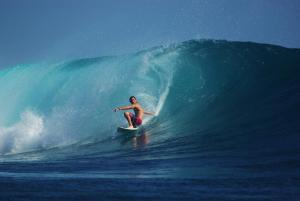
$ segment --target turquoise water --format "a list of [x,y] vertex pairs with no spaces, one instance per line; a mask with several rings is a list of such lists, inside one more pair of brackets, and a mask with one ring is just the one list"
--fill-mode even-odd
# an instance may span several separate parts
[[[0,198],[7,199],[13,196],[17,200],[182,200],[298,200],[300,156],[299,133],[299,78],[300,50],[262,44],[205,40],[190,41],[163,47],[157,47],[132,54],[117,56],[82,59],[51,64],[42,64],[22,65],[0,71],[0,106],[1,110],[0,123]],[[136,96],[139,101],[147,110],[157,112],[155,117],[148,116],[140,132],[134,135],[125,135],[116,131],[117,127],[126,123],[121,112],[115,113],[111,110],[117,106],[129,104],[128,99],[132,95]]]

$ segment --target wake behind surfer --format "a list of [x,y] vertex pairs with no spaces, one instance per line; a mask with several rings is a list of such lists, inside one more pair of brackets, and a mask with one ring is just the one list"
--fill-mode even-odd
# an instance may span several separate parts
[[130,101],[131,105],[127,106],[118,107],[114,109],[114,113],[115,112],[119,110],[128,110],[132,109],[134,110],[134,114],[130,112],[124,112],[124,116],[126,119],[128,123],[128,128],[134,128],[141,125],[144,114],[151,115],[155,115],[154,113],[150,112],[146,112],[137,101],[136,97],[132,96],[129,99],[129,103]]

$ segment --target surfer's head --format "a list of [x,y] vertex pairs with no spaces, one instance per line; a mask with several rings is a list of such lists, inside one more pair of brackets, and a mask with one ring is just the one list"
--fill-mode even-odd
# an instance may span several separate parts
[[136,96],[132,96],[129,98],[129,102],[133,104],[137,102],[136,98],[134,97]]

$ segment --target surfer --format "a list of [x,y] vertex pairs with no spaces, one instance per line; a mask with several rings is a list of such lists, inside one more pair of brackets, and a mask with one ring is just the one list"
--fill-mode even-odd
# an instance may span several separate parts
[[114,109],[114,113],[115,112],[119,110],[128,110],[132,109],[134,110],[134,114],[130,112],[124,112],[124,116],[128,122],[128,128],[136,128],[136,127],[141,125],[144,114],[151,115],[155,115],[154,113],[150,112],[146,112],[137,101],[136,97],[132,96],[129,99],[129,103],[130,101],[131,105],[127,106],[118,107]]

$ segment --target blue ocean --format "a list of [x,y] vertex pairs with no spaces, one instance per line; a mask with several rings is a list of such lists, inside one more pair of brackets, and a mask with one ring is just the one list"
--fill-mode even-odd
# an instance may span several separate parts
[[[192,40],[184,42],[152,48],[137,52],[118,56],[107,56],[64,61],[53,63],[39,63],[22,65],[0,70],[0,200],[49,200],[54,201],[131,200],[149,200],[242,201],[296,201],[300,200],[300,49],[293,49],[272,45],[247,42],[234,42],[214,40]],[[145,110],[155,112],[157,116],[147,116],[138,132],[132,133],[121,133],[117,131],[117,126],[127,126],[122,111],[113,112],[113,108],[130,104],[127,99],[134,94]]]

